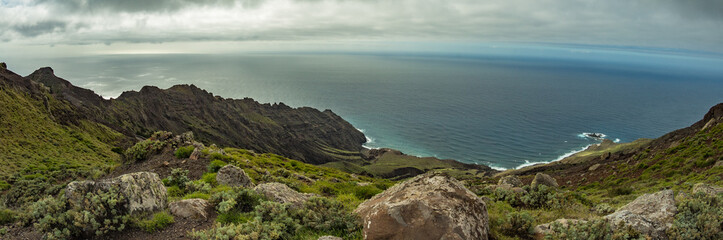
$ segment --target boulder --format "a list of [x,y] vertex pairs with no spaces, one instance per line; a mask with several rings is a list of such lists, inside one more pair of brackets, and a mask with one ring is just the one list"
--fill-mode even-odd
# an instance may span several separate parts
[[321,236],[323,237],[319,237],[318,240],[343,240],[343,238],[334,236]]
[[523,184],[516,175],[509,175],[509,176],[505,176],[501,178],[498,182],[498,185],[507,184],[509,184],[513,186],[514,187],[522,187],[523,185]]
[[211,205],[207,200],[195,198],[196,199],[189,199],[173,202],[169,204],[169,209],[171,213],[175,216],[190,219],[206,219],[207,217],[208,211]]
[[294,172],[293,177],[307,184],[313,184],[315,181],[312,179],[300,174],[295,173]]
[[354,212],[363,219],[363,234],[365,239],[445,239],[451,240],[474,239],[488,239],[489,221],[485,202],[453,178],[437,173],[427,173],[396,185],[377,195],[361,204]]
[[128,200],[125,207],[130,214],[138,212],[153,212],[159,210],[165,209],[167,205],[167,192],[161,180],[156,173],[146,172],[137,172],[122,175],[118,177],[99,181],[75,181],[68,184],[66,188],[66,196],[69,200],[70,204],[75,204],[79,201],[82,201],[85,195],[89,192],[103,191],[107,192],[115,189]]
[[254,188],[255,191],[273,201],[281,203],[288,203],[294,206],[300,206],[306,201],[310,198],[314,196],[313,194],[304,193],[300,193],[292,189],[285,184],[273,182],[274,183],[264,183],[259,185]]
[[590,166],[588,170],[590,171],[594,171],[598,169],[601,165],[599,164],[595,164],[591,166],[591,168]]
[[692,193],[696,193],[701,192],[706,194],[709,195],[717,195],[723,193],[723,188],[721,187],[713,186],[703,183],[699,183],[694,185]]
[[677,210],[672,190],[665,190],[651,194],[645,194],[637,198],[633,201],[622,207],[612,214],[605,216],[615,228],[623,226],[629,226],[638,231],[649,236],[653,239],[667,239],[665,232],[672,224]]
[[539,185],[543,185],[551,187],[557,187],[559,186],[555,178],[543,173],[537,173],[534,179],[531,184],[531,187],[535,188]]
[[200,159],[202,155],[202,150],[201,152],[200,148],[196,147],[193,151],[189,157],[190,160],[196,160]]
[[228,164],[230,165],[226,165],[219,170],[216,176],[216,179],[219,184],[227,185],[233,187],[241,187],[250,188],[254,187],[254,184],[249,176],[241,168]]

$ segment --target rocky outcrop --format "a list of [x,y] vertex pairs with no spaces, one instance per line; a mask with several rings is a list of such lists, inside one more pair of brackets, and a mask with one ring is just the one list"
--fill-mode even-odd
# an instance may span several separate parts
[[314,196],[313,194],[304,193],[300,193],[292,189],[283,183],[278,183],[275,182],[271,183],[264,183],[259,185],[254,188],[255,191],[273,201],[281,203],[288,203],[294,206],[300,206],[310,198]]
[[534,179],[531,184],[531,187],[535,188],[539,185],[543,185],[551,187],[557,187],[559,186],[555,178],[554,178],[549,175],[542,173],[537,173]]
[[7,69],[7,64],[4,62],[0,62],[0,69]]
[[82,200],[85,195],[90,192],[104,191],[106,192],[115,189],[128,200],[126,208],[130,213],[143,212],[150,212],[165,209],[167,204],[167,192],[161,180],[156,173],[146,172],[137,172],[135,173],[125,174],[115,178],[101,181],[76,181],[72,182],[67,185],[65,194],[71,204]]
[[649,236],[654,239],[667,239],[665,232],[672,224],[677,210],[672,190],[664,190],[659,192],[651,194],[645,194],[641,196],[609,215],[605,216],[615,228],[623,226],[629,226],[638,231]]
[[228,164],[230,165],[226,165],[219,170],[216,176],[216,179],[219,184],[227,185],[233,187],[239,187],[252,188],[255,186],[250,177],[241,168]]
[[190,160],[196,160],[200,159],[200,158],[202,154],[201,149],[200,151],[198,147],[195,147],[193,151],[189,157]]
[[507,184],[509,184],[513,186],[514,187],[522,187],[523,185],[523,184],[519,178],[517,176],[513,175],[503,176],[498,182],[498,185]]
[[427,173],[396,185],[377,195],[361,204],[354,212],[362,218],[364,227],[363,232],[365,239],[488,239],[489,221],[485,202],[463,186],[459,181],[441,174]]
[[175,216],[190,219],[206,219],[208,214],[209,209],[211,205],[207,200],[201,199],[187,199],[170,203],[169,208],[170,212]]
[[602,165],[598,164],[595,164],[591,166],[588,168],[588,171],[595,171]]

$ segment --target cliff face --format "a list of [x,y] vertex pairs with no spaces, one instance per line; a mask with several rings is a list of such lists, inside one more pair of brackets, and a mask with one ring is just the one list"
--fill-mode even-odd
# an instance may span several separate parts
[[357,157],[365,138],[363,134],[343,119],[329,110],[322,112],[309,107],[292,108],[283,104],[262,104],[250,99],[223,99],[193,85],[177,85],[165,90],[147,86],[138,91],[124,92],[118,99],[106,100],[89,90],[74,86],[67,81],[54,75],[51,68],[41,68],[27,77],[48,86],[53,96],[68,101],[84,115],[96,121],[104,124],[130,137],[147,136],[155,131],[162,130],[178,133],[192,131],[199,140],[224,146],[245,148],[261,152],[271,152],[310,163],[318,164],[337,160],[341,157]]

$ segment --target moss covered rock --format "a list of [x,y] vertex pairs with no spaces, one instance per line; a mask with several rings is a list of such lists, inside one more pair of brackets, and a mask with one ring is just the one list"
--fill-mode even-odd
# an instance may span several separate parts
[[165,209],[167,205],[167,192],[161,180],[156,173],[146,172],[137,172],[123,175],[116,178],[98,181],[75,181],[68,184],[66,188],[66,196],[71,204],[77,204],[88,192],[103,192],[108,191],[112,188],[117,188],[123,196],[128,199],[126,208],[128,213],[145,212],[150,212]]

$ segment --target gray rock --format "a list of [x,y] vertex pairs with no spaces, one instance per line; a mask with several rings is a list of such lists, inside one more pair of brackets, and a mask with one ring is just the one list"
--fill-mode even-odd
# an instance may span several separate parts
[[509,176],[505,176],[501,178],[498,182],[498,185],[505,184],[509,184],[513,186],[514,187],[522,187],[523,185],[523,184],[516,175],[509,175]]
[[542,173],[537,173],[534,179],[531,184],[531,187],[535,188],[539,185],[543,185],[551,187],[557,187],[559,186],[556,180],[552,177],[546,174]]
[[66,188],[66,196],[69,200],[70,204],[77,204],[89,192],[103,191],[106,192],[112,189],[118,190],[120,194],[127,198],[128,202],[125,207],[130,214],[141,212],[150,212],[165,209],[167,205],[167,192],[161,180],[156,173],[146,172],[136,172],[122,175],[116,178],[98,181],[75,181],[68,184]]
[[196,160],[200,159],[202,155],[202,150],[201,152],[200,148],[196,147],[193,151],[189,157],[190,160]]
[[334,236],[321,236],[323,237],[319,237],[318,240],[343,240],[343,238]]
[[249,176],[241,168],[228,164],[230,165],[226,165],[219,170],[216,176],[216,179],[219,184],[227,185],[233,187],[241,187],[250,188],[254,187],[254,184]]
[[210,203],[207,200],[195,198],[197,199],[189,199],[173,202],[169,204],[169,210],[174,216],[191,219],[206,219],[210,207]]
[[706,194],[709,195],[715,195],[723,193],[723,188],[721,187],[713,186],[703,183],[699,183],[694,185],[692,193],[696,193],[701,192]]
[[627,225],[640,232],[649,236],[654,239],[667,239],[665,232],[672,224],[677,210],[672,190],[664,190],[659,192],[651,194],[645,194],[637,198],[633,201],[622,207],[612,214],[605,216],[606,219],[610,220],[611,225],[615,228]]
[[588,170],[590,171],[594,171],[598,169],[601,165],[599,164],[595,164],[591,166],[591,168],[590,166]]
[[354,212],[363,219],[363,232],[365,239],[454,239],[480,239],[484,240],[488,239],[489,221],[485,202],[462,185],[459,181],[444,175],[436,173],[427,173],[396,185],[377,195],[361,204]]
[[294,206],[300,206],[310,198],[314,196],[313,194],[304,193],[300,193],[292,189],[286,185],[281,183],[271,182],[273,183],[264,183],[259,185],[254,188],[255,191],[273,201],[281,203],[288,203]]

